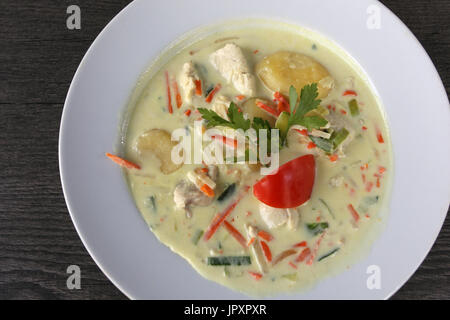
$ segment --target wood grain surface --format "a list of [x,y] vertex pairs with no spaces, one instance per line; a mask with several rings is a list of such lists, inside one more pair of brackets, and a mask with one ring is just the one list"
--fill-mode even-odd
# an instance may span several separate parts
[[[105,26],[129,1],[117,0],[76,1],[32,0],[1,0],[0,5],[0,162],[2,166],[0,173],[0,299],[127,299],[124,295],[106,278],[93,261],[82,244],[69,217],[62,192],[58,168],[58,139],[60,120],[64,102],[72,77],[84,54],[94,39]],[[450,0],[384,0],[385,4],[405,22],[421,42],[436,65],[448,93],[450,89]],[[394,295],[393,299],[450,299],[450,222],[448,218],[431,252],[412,278]],[[66,26],[66,8],[73,3],[79,5],[82,13],[82,30],[68,30]],[[82,274],[81,290],[68,290],[66,286],[66,268],[72,264],[80,266]]]

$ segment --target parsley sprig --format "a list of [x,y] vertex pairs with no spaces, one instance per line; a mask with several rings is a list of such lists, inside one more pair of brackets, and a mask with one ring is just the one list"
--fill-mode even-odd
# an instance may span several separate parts
[[[300,100],[296,89],[291,85],[289,95],[289,99],[291,110],[284,115],[287,119],[287,126],[284,124],[280,130],[280,148],[286,143],[287,133],[292,126],[297,125],[304,126],[309,132],[313,129],[320,129],[325,127],[329,123],[326,119],[317,115],[307,115],[313,110],[319,107],[321,101],[318,97],[318,91],[317,84],[313,83],[302,88],[300,94]],[[219,126],[228,127],[236,130],[241,129],[245,131],[251,128],[255,129],[258,135],[258,144],[259,142],[259,129],[267,129],[269,134],[268,138],[269,148],[271,139],[270,134],[271,127],[268,121],[261,118],[256,117],[252,120],[246,119],[235,103],[231,102],[227,112],[228,120],[221,117],[215,111],[204,108],[197,109],[205,120],[208,128]]]
[[253,122],[249,119],[245,119],[244,115],[238,108],[235,103],[231,102],[229,107],[227,113],[229,120],[227,120],[219,116],[215,111],[203,108],[197,108],[205,121],[208,128],[219,126],[228,127],[234,129],[241,129],[245,131],[251,128],[255,129],[257,132],[261,129],[266,129],[270,131],[271,127],[268,121],[258,117],[254,117]]
[[255,129],[257,136],[258,146],[260,139],[260,129],[267,129],[267,141],[268,145],[267,147],[270,153],[271,141],[271,127],[268,121],[258,117],[255,117],[252,122],[250,119],[245,119],[244,115],[238,108],[235,103],[231,102],[229,107],[227,113],[229,120],[227,120],[219,116],[215,111],[204,108],[198,108],[198,110],[206,122],[207,129],[218,126],[228,127],[236,130],[241,129],[245,131],[251,128]]
[[300,99],[298,102],[298,94],[296,90],[293,86],[290,87],[289,96],[290,103],[291,107],[291,111],[289,120],[288,124],[288,131],[291,126],[296,125],[300,125],[307,128],[308,132],[314,129],[319,129],[325,127],[328,123],[328,121],[322,117],[314,115],[310,116],[306,116],[309,112],[315,109],[321,104],[321,100],[317,99],[318,95],[317,83],[304,86],[301,90]]
[[241,129],[245,131],[251,128],[251,122],[249,119],[245,119],[243,113],[239,112],[239,110],[235,103],[231,102],[229,107],[227,113],[229,120],[227,120],[219,116],[215,111],[204,108],[198,108],[198,110],[202,116],[207,122],[206,123],[207,127],[209,128],[217,126],[222,126],[231,128],[236,130]]

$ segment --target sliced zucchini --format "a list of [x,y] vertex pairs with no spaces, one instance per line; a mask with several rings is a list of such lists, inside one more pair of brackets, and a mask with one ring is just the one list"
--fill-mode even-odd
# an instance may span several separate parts
[[233,266],[249,265],[251,264],[251,260],[250,256],[219,256],[217,257],[207,257],[207,264],[213,266],[222,266],[235,265]]

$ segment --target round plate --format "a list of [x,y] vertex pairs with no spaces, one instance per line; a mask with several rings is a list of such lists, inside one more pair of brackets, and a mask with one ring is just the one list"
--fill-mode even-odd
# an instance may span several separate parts
[[[70,88],[63,112],[59,145],[60,168],[64,194],[73,222],[87,250],[108,278],[128,297],[140,299],[239,299],[248,297],[201,277],[189,264],[158,241],[148,228],[134,204],[120,170],[108,163],[104,153],[113,150],[118,135],[121,115],[139,76],[167,45],[192,29],[229,19],[257,17],[286,21],[317,31],[340,45],[362,66],[382,100],[391,132],[395,163],[389,221],[368,255],[349,269],[335,276],[327,278],[308,291],[289,295],[279,295],[274,298],[299,299],[383,299],[389,297],[404,284],[422,262],[435,240],[444,221],[450,198],[450,169],[448,162],[450,151],[447,144],[450,139],[450,115],[448,98],[437,73],[425,51],[401,21],[379,2],[366,0],[352,1],[320,0],[285,0],[276,2],[267,0],[239,0],[215,1],[213,6],[207,0],[168,0],[160,2],[136,0],[114,18],[96,39],[79,66]],[[381,288],[370,290],[367,285],[371,265],[376,265],[381,273]]]

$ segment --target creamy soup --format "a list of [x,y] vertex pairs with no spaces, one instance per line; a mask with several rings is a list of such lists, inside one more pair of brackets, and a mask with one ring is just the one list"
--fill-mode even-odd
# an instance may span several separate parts
[[[221,31],[197,40],[181,50],[160,57],[165,63],[157,63],[144,76],[127,120],[123,154],[119,157],[108,154],[111,159],[125,167],[128,184],[137,207],[152,231],[160,241],[185,259],[203,276],[230,288],[255,296],[264,296],[308,288],[323,277],[342,271],[369,250],[370,246],[386,217],[385,210],[392,170],[392,156],[388,132],[379,103],[364,76],[352,59],[330,42],[302,29],[266,24],[258,27],[250,26]],[[267,175],[261,169],[269,169],[271,164],[249,163],[249,155],[246,151],[240,160],[245,163],[225,163],[212,159],[195,164],[178,164],[171,158],[172,150],[179,142],[171,141],[172,133],[182,128],[190,138],[211,128],[218,130],[210,141],[200,142],[204,148],[213,143],[227,150],[237,148],[235,128],[260,127],[279,129],[279,153],[272,152],[272,162],[278,154],[280,168]],[[232,160],[240,158],[238,153]]]

